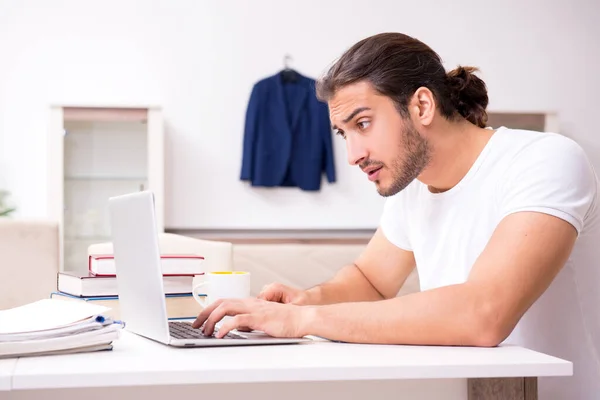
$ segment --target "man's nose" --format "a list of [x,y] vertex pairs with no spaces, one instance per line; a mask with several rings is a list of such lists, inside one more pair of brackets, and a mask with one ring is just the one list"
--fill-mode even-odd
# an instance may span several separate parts
[[353,137],[347,137],[346,142],[348,162],[351,165],[356,165],[360,164],[363,160],[367,158],[368,154],[367,150],[362,141],[358,140]]

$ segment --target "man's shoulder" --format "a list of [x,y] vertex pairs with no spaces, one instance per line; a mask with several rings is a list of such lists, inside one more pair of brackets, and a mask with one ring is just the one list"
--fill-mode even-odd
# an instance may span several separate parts
[[550,132],[544,132],[520,129],[503,128],[502,135],[502,152],[512,158],[512,162],[522,160],[528,163],[543,159],[547,159],[551,158],[558,161],[566,157],[579,156],[583,156],[585,153],[580,145],[574,140],[558,133]]
[[577,178],[591,178],[595,176],[594,168],[585,151],[580,144],[573,139],[557,133],[505,128],[500,140],[501,144],[497,150],[499,157],[503,158],[504,176],[513,181],[517,178],[545,179],[553,177],[557,179],[563,178],[577,180]]
[[581,230],[589,214],[594,211],[598,192],[598,180],[593,166],[582,147],[575,140],[556,133],[512,130],[511,135],[504,135],[505,139],[512,137],[520,143],[514,145],[513,151],[505,160],[505,167],[502,172],[501,179],[496,181],[496,191],[503,215],[517,211],[531,210],[544,212],[565,218],[574,224],[578,230]]
[[595,178],[594,168],[585,151],[575,140],[557,133],[503,128],[499,133],[492,156],[488,156],[487,165],[489,169],[496,171],[496,186],[507,189],[511,186],[539,182],[560,186],[562,180],[566,182],[590,185]]

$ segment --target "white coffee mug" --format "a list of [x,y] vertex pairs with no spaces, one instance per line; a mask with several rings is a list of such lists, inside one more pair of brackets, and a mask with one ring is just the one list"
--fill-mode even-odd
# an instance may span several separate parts
[[[194,299],[204,308],[215,301],[220,299],[237,298],[245,298],[250,297],[250,273],[242,271],[212,271],[204,274],[204,281],[194,286],[192,291]],[[199,293],[203,293],[207,295],[200,298]],[[199,292],[200,288],[206,288],[206,290]]]

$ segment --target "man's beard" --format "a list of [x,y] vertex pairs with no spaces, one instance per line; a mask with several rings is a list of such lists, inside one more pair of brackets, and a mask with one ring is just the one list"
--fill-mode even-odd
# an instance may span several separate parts
[[380,195],[384,197],[392,196],[398,193],[407,187],[412,181],[418,177],[425,167],[429,164],[431,157],[431,147],[428,141],[420,135],[413,125],[409,122],[406,129],[403,133],[401,145],[401,154],[405,154],[403,159],[400,155],[392,164],[390,170],[392,174],[392,184],[386,188],[379,187],[377,190]]

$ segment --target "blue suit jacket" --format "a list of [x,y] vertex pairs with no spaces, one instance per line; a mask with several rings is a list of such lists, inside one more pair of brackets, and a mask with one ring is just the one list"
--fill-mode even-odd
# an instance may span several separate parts
[[317,99],[315,91],[315,81],[298,73],[296,82],[284,82],[281,72],[256,83],[252,90],[246,114],[241,175],[241,179],[250,181],[252,186],[296,186],[304,190],[319,190],[323,171],[330,183],[336,180],[332,143],[332,133],[327,105]]

